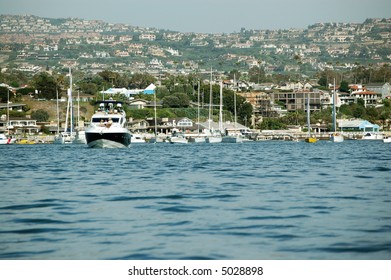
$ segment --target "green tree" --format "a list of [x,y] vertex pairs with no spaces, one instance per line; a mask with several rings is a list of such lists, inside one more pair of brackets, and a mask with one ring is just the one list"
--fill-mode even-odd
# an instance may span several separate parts
[[39,122],[45,122],[49,120],[49,113],[46,111],[42,109],[38,109],[38,110],[32,112],[31,117]]
[[353,107],[352,114],[354,118],[364,118],[366,116],[366,112],[365,107],[357,105]]
[[261,82],[265,80],[265,71],[260,67],[253,66],[249,71],[249,81],[252,82],[257,83]]
[[[8,88],[6,87],[0,87],[0,102],[5,103],[7,102],[8,94],[9,94],[8,92]],[[9,96],[11,97],[11,93]]]
[[344,81],[341,81],[339,90],[342,92],[347,92],[345,93],[349,92],[349,85],[347,81],[343,80]]
[[129,81],[128,87],[131,88],[145,89],[149,85],[152,83],[155,83],[156,79],[151,75],[147,73],[136,73],[132,75]]
[[287,126],[280,120],[282,119],[274,118],[270,118],[264,117],[262,122],[259,126],[259,129],[264,130],[273,130],[286,129]]
[[33,87],[38,91],[38,98],[55,99],[56,99],[57,94],[56,94],[58,87],[57,83],[54,78],[54,77],[45,72],[41,72],[33,77],[32,82]]
[[190,102],[189,99],[188,95],[184,93],[175,93],[175,94],[168,96],[164,97],[163,100],[163,107],[166,108],[184,108],[189,107]]
[[16,89],[18,90],[15,92],[22,94],[22,95],[26,95],[34,93],[35,88],[34,90],[34,88],[27,87],[25,88]]

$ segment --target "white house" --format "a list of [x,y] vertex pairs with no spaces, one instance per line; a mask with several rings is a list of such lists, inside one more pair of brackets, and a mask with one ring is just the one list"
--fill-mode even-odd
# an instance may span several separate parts
[[109,88],[109,89],[99,92],[105,95],[113,95],[120,94],[125,96],[128,98],[129,98],[133,95],[135,95],[143,92],[143,90],[141,89],[134,89],[130,90],[125,88]]
[[370,91],[381,94],[381,98],[385,99],[383,98],[391,97],[391,87],[390,83],[375,83],[371,84],[367,84],[366,87],[367,90]]

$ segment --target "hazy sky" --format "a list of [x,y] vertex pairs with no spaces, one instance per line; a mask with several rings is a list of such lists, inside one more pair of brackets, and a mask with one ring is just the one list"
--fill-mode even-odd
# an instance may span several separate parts
[[184,0],[42,0],[0,0],[0,14],[30,14],[44,17],[57,18],[77,17],[87,19],[99,19],[113,23],[125,23],[137,26],[159,28],[185,32],[202,32],[209,33],[224,32],[228,33],[238,31],[243,27],[250,29],[304,28],[311,24],[319,22],[352,22],[361,23],[367,18],[391,18],[391,0],[385,0],[254,0],[196,0],[192,1]]

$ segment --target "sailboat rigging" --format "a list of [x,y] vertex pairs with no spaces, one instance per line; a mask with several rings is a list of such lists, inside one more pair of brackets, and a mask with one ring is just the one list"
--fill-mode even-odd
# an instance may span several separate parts
[[[70,83],[67,93],[68,97],[67,108],[64,132],[59,133],[56,137],[54,141],[54,143],[59,144],[71,144],[75,138],[75,133],[73,130],[73,108],[72,87],[72,76],[71,67],[69,67],[69,71]],[[70,131],[68,131],[68,119],[69,121]]]
[[307,104],[306,108],[307,112],[307,122],[308,136],[309,137],[305,138],[305,142],[312,143],[313,143],[317,142],[317,138],[312,136],[311,135],[310,117],[310,103],[309,94],[308,92],[307,99]]
[[333,126],[333,132],[330,136],[330,140],[333,142],[343,142],[344,140],[344,138],[342,134],[337,132],[336,112],[337,93],[336,90],[335,81],[335,77],[334,79],[334,83],[333,102],[332,110]]

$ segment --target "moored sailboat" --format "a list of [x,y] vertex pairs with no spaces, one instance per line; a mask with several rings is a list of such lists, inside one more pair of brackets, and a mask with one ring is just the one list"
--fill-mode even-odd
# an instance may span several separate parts
[[[205,139],[206,144],[207,143],[221,143],[222,141],[221,129],[222,125],[222,97],[222,91],[220,94],[220,104],[219,125],[219,130],[217,131],[213,129],[211,124],[213,121],[213,113],[212,106],[213,102],[212,85],[212,71],[211,69],[210,86],[210,97],[209,110],[208,129],[209,129],[208,134]],[[222,85],[220,85],[220,90],[222,90]]]
[[335,78],[334,80],[334,84],[333,103],[332,111],[333,123],[333,132],[330,136],[330,141],[335,142],[343,142],[344,140],[344,138],[342,134],[338,132],[337,131],[336,113],[336,109],[337,95],[335,84]]
[[[223,136],[222,141],[224,143],[241,143],[243,142],[243,138],[242,135],[237,132],[236,126],[237,122],[236,103],[236,93],[235,91],[233,92],[234,96],[234,132],[232,135],[228,135],[228,132],[226,132],[226,134],[227,135]],[[235,83],[235,75],[234,77],[234,85]],[[227,129],[225,130],[227,131]]]
[[310,117],[310,105],[309,94],[307,97],[307,108],[306,106],[307,112],[307,122],[308,136],[309,137],[305,138],[305,142],[309,143],[313,143],[317,142],[317,138],[312,136],[311,134]]
[[11,137],[10,134],[10,117],[9,119],[10,113],[10,108],[9,103],[10,105],[9,96],[9,89],[7,89],[7,132],[8,130],[7,137],[5,134],[1,133],[0,136],[0,144],[14,144],[16,141],[16,139]]
[[[69,68],[70,85],[67,91],[68,99],[67,104],[67,108],[65,124],[65,128],[63,132],[59,133],[59,121],[58,100],[58,91],[57,94],[57,105],[58,125],[58,133],[55,138],[54,140],[54,144],[72,144],[75,138],[76,134],[76,133],[73,129],[73,108],[72,87],[72,75],[71,68]],[[69,124],[69,128],[68,130],[68,126]]]
[[198,80],[197,102],[197,135],[195,136],[190,136],[188,140],[189,143],[205,143],[205,137],[200,135],[200,83]]

